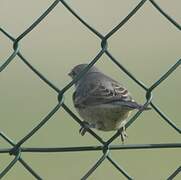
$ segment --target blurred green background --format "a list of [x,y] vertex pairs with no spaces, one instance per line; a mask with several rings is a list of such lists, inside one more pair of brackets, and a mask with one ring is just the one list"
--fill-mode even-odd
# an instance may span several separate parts
[[[20,41],[21,52],[27,59],[33,65],[59,88],[63,87],[71,81],[67,74],[74,65],[91,61],[100,50],[100,40],[76,19],[60,4],[30,33]],[[180,58],[181,37],[179,30],[164,18],[148,1],[130,21],[109,39],[109,50],[128,70],[149,87]],[[57,103],[57,94],[36,76],[17,56],[0,75],[0,129],[16,142],[28,133]],[[111,151],[112,157],[133,177],[140,180],[165,179],[180,165],[181,157],[180,149],[157,149],[153,150],[133,150]],[[33,168],[39,174],[45,179],[80,179],[101,156],[102,152],[77,152],[75,153],[23,153],[22,156]],[[80,126],[61,108],[36,134],[23,145],[30,147],[53,147],[99,145],[99,143],[88,133],[83,137],[78,134]],[[112,1],[94,0],[90,1],[80,0],[78,1],[67,1],[85,20],[103,34],[107,33],[116,25],[140,2],[136,0],[124,1]],[[15,37],[19,36],[41,14],[53,1],[49,0],[39,1],[34,0],[28,1],[19,0],[15,1],[7,0],[0,0],[0,25]],[[127,131],[129,136],[125,144],[181,142],[179,134],[164,121],[157,113],[152,110],[141,115],[137,120]],[[153,102],[181,128],[180,113],[181,93],[181,71],[179,68],[153,92]],[[104,55],[97,64],[100,69],[124,84],[131,92],[134,98],[141,103],[145,103],[145,92]],[[107,160],[88,178],[92,180],[111,179],[125,179]],[[161,7],[179,23],[181,23],[181,0],[157,0]],[[29,172],[24,169],[20,163],[16,164],[7,174],[4,179],[8,180],[21,179],[29,180],[34,179]],[[12,42],[1,33],[0,38],[0,64],[12,53]],[[0,171],[14,158],[6,154],[0,154]],[[72,88],[65,93],[65,103],[76,113],[73,107],[71,97],[74,89]],[[107,133],[95,131],[105,140],[112,136],[113,132]],[[0,138],[0,148],[10,147],[4,140]],[[119,138],[112,144],[121,144]],[[181,179],[179,174],[176,179]]]

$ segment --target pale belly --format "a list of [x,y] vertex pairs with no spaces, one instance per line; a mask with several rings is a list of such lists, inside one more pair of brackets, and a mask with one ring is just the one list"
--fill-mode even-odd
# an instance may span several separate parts
[[127,110],[120,108],[122,107],[112,108],[108,107],[110,106],[99,107],[101,106],[90,106],[86,108],[77,109],[78,112],[83,119],[83,120],[87,122],[91,125],[95,126],[96,129],[104,131],[109,131],[116,130],[122,127],[126,124],[126,121],[131,111],[126,109]]

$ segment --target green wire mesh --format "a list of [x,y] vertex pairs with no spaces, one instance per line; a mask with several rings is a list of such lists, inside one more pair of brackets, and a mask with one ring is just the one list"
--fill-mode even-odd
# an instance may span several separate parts
[[[97,162],[83,175],[81,179],[84,180],[88,178],[100,165],[106,158],[120,173],[121,173],[128,179],[134,179],[111,157],[110,150],[135,149],[146,149],[177,148],[181,148],[181,143],[153,144],[146,144],[114,145],[110,144],[119,136],[120,132],[116,132],[111,138],[105,141],[93,131],[90,129],[86,129],[90,134],[102,144],[99,146],[65,147],[51,148],[39,148],[23,147],[23,144],[36,133],[39,129],[43,127],[46,122],[61,108],[65,110],[80,126],[84,126],[83,122],[78,118],[64,102],[64,94],[67,90],[73,86],[75,82],[79,80],[100,58],[104,53],[114,63],[130,78],[137,83],[140,87],[144,89],[145,93],[146,100],[145,105],[151,104],[150,105],[162,118],[167,124],[173,128],[176,132],[181,133],[181,129],[174,124],[159,108],[157,105],[152,102],[152,91],[156,88],[169,76],[181,65],[181,59],[177,60],[176,63],[171,66],[169,70],[160,77],[159,77],[157,81],[149,87],[145,85],[129,72],[110,52],[107,47],[109,38],[115,34],[123,25],[129,21],[129,20],[146,2],[151,4],[157,10],[171,23],[179,30],[181,30],[181,26],[166,13],[165,13],[155,1],[151,0],[144,0],[140,1],[136,7],[116,26],[109,32],[104,36],[85,21],[63,0],[55,0],[42,15],[21,34],[16,38],[10,35],[7,31],[0,27],[0,32],[10,39],[13,43],[13,47],[14,51],[12,53],[4,62],[0,67],[0,72],[6,69],[11,62],[17,56],[42,80],[55,91],[57,92],[58,98],[58,102],[55,106],[41,121],[38,125],[31,129],[29,133],[22,138],[16,143],[15,143],[6,135],[2,132],[0,132],[0,136],[12,146],[12,148],[0,148],[0,153],[9,153],[10,155],[14,155],[14,159],[0,172],[0,178],[3,178],[18,161],[23,165],[23,167],[37,179],[43,179],[39,174],[34,171],[30,165],[22,159],[21,154],[24,152],[66,152],[97,151],[101,151],[104,153]],[[101,49],[99,53],[91,60],[89,64],[77,77],[64,87],[60,89],[51,82],[33,66],[29,62],[23,55],[20,51],[19,44],[20,41],[37,26],[40,22],[46,18],[46,16],[60,3],[78,20],[101,40]],[[127,122],[126,127],[127,129],[138,118],[142,111],[140,110]],[[170,180],[177,176],[181,171],[181,165],[175,171],[170,173],[170,176],[166,179]]]

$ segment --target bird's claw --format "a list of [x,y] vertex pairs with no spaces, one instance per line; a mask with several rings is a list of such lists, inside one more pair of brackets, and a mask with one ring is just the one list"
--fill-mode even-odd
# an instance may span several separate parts
[[88,128],[90,128],[90,125],[86,122],[84,121],[82,126],[79,131],[79,132],[83,137],[87,131]]
[[124,144],[125,140],[128,136],[125,130],[125,127],[122,128],[118,130],[120,134],[122,143]]
[[83,136],[84,136],[87,130],[85,127],[81,127],[79,130],[79,133]]

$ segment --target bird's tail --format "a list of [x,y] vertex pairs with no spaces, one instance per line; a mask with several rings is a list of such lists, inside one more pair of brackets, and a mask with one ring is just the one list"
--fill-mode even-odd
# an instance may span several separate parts
[[124,102],[124,106],[131,109],[136,109],[144,111],[146,110],[150,110],[152,108],[150,107],[145,106],[147,105],[142,105],[137,103],[133,101],[127,101],[129,102]]
[[151,110],[153,108],[143,105],[138,105],[140,106],[139,109],[139,110],[143,110],[143,111],[147,110]]

